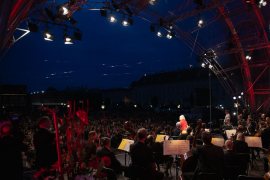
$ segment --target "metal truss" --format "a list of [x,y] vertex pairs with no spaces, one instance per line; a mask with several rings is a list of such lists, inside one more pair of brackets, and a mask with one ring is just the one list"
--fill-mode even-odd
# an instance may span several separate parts
[[[104,9],[110,11],[116,11],[125,15],[130,15],[127,10],[128,7],[133,13],[131,14],[169,31],[169,26],[172,26],[175,32],[175,37],[184,43],[198,55],[202,57],[205,52],[211,52],[215,54],[211,60],[213,64],[212,72],[216,75],[218,79],[228,94],[231,96],[239,92],[234,84],[231,76],[228,75],[228,72],[239,69],[241,71],[244,87],[249,100],[252,111],[256,111],[255,102],[255,98],[254,94],[270,94],[269,90],[263,90],[257,91],[257,89],[253,88],[255,83],[259,83],[259,80],[263,73],[268,70],[269,64],[270,43],[264,28],[269,25],[265,21],[257,4],[255,4],[255,0],[251,0],[249,5],[243,0],[241,5],[228,10],[225,5],[240,2],[233,0],[203,0],[203,5],[199,5],[190,11],[185,11],[194,4],[193,0],[187,0],[179,6],[164,16],[161,16],[146,9],[149,4],[149,0],[117,0],[113,1],[109,0],[105,0],[102,2],[94,2],[83,0],[72,1],[72,4],[67,0],[66,4],[70,7],[70,16],[78,11],[88,11]],[[55,0],[17,0],[13,7],[8,26],[9,27],[4,41],[4,46],[7,50],[17,41],[21,38],[14,39],[13,34],[21,21],[31,18],[39,19],[41,21],[48,21],[49,19],[44,10],[46,7],[57,14],[56,7],[58,5]],[[211,25],[215,20],[219,22],[224,31],[228,36],[228,41],[222,42],[215,46],[207,49],[191,36],[191,34],[206,26]],[[187,31],[180,28],[176,23],[188,18],[198,15],[209,10],[214,16],[208,20],[200,27],[197,26]],[[237,65],[229,68],[223,68],[223,64],[216,57],[229,54],[235,54],[237,59]],[[258,49],[263,49],[264,53],[263,61],[257,61],[253,63],[246,61],[246,54]],[[251,68],[266,67],[258,77],[253,76],[250,72]],[[241,14],[245,14],[245,18],[235,24],[231,19]],[[61,25],[66,22],[58,18],[53,23]],[[113,3],[117,3],[119,9],[116,9]],[[228,43],[231,43],[233,47],[227,48]],[[252,31],[245,31],[250,28]]]

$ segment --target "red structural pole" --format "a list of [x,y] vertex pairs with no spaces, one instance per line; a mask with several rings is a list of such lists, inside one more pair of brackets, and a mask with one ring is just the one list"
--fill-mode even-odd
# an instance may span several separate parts
[[56,114],[56,110],[50,110],[53,114],[55,128],[56,140],[57,149],[58,159],[59,171],[62,177],[62,172],[61,157],[61,152],[59,140],[59,135],[58,124],[58,120]]

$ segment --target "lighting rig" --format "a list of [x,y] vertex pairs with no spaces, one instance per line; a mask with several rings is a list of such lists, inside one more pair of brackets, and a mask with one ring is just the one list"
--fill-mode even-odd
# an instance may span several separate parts
[[[54,41],[52,40],[56,37],[51,33],[51,27],[48,27],[48,24],[50,24],[65,27],[65,29],[63,32],[63,39],[65,44],[73,44],[75,38],[77,40],[82,40],[82,33],[78,28],[70,27],[64,24],[63,25],[54,23],[55,22],[51,23],[51,22],[34,19],[29,20],[31,21],[27,21],[27,25],[30,32],[38,32],[38,27],[40,23],[46,23],[46,25],[43,29],[43,32],[42,30],[44,40],[49,41]],[[73,29],[74,29],[74,34],[73,32],[74,38],[72,37],[69,35],[68,28]]]
[[[172,37],[175,37],[175,31],[171,29],[173,29],[172,25],[170,25],[166,28],[164,26],[165,31],[166,30],[165,37],[168,39],[172,39]],[[162,37],[163,35],[162,31],[159,29],[159,25],[156,26],[158,26],[157,28],[157,32],[156,29],[155,24],[151,24],[150,27],[150,31],[152,32],[156,32],[156,34],[158,37]]]

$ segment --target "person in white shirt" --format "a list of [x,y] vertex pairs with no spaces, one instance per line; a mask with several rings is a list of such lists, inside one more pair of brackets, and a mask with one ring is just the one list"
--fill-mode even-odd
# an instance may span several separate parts
[[228,117],[230,120],[231,118],[229,112],[229,110],[225,110],[225,114],[226,114],[224,119],[224,123],[227,122]]

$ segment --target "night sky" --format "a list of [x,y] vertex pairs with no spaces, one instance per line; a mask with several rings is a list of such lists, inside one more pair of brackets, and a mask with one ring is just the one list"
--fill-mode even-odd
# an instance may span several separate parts
[[[122,15],[117,13],[118,22],[114,23],[110,23],[106,17],[101,17],[100,11],[77,11],[72,17],[78,22],[76,26],[82,31],[83,35],[82,41],[76,41],[71,45],[65,45],[62,38],[63,34],[62,30],[56,26],[52,28],[52,32],[55,36],[54,41],[45,41],[41,32],[45,24],[40,24],[38,33],[30,33],[21,39],[12,46],[0,63],[0,75],[2,84],[28,85],[28,92],[40,91],[45,90],[49,87],[54,87],[59,90],[64,90],[67,86],[79,87],[87,85],[88,89],[97,87],[101,89],[124,87],[129,87],[132,81],[137,81],[145,74],[171,70],[176,70],[183,67],[188,68],[190,64],[199,66],[195,59],[197,55],[178,38],[167,39],[165,36],[159,37],[154,33],[150,31],[150,23],[138,17],[133,17],[134,22],[133,26],[124,27],[121,23]],[[207,49],[214,46],[218,43],[226,41],[225,34],[217,21],[190,35],[199,42]],[[148,5],[147,9],[159,15],[163,16],[181,4],[180,1],[172,0],[160,1],[154,6]],[[196,27],[197,15],[175,24],[186,31]],[[201,14],[202,19],[207,20],[213,17],[210,11]],[[24,20],[18,27],[28,29]],[[195,3],[185,10],[190,10],[196,8]],[[15,37],[21,35],[22,31],[16,31]],[[227,56],[222,56],[219,60],[226,60]],[[73,30],[70,29],[70,35],[73,35]],[[72,26],[69,22],[65,22],[68,26]],[[56,1],[57,4],[65,1]]]

